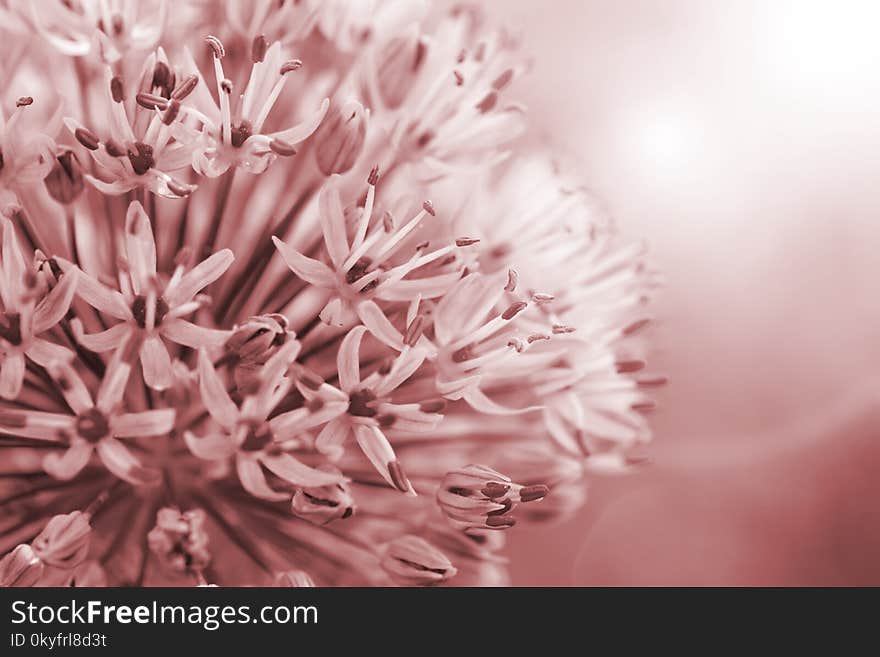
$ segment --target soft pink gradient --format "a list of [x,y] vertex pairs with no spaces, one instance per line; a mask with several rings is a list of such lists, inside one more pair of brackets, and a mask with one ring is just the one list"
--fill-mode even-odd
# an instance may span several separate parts
[[586,178],[629,235],[645,235],[668,285],[656,306],[659,320],[652,362],[671,376],[671,384],[661,395],[650,467],[632,479],[595,482],[592,501],[580,516],[548,533],[547,528],[522,529],[513,539],[514,584],[880,584],[877,498],[880,491],[871,464],[880,462],[877,438],[880,301],[880,267],[876,253],[880,238],[880,79],[877,75],[880,46],[873,34],[880,8],[873,2],[731,2],[695,0],[608,2],[556,0],[552,12],[533,2],[488,2],[535,54],[532,78],[520,88],[534,113],[582,162]]

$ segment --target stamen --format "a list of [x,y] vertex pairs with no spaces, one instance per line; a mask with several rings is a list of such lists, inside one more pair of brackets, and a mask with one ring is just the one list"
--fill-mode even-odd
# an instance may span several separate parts
[[628,361],[620,361],[616,363],[616,368],[618,373],[631,373],[641,371],[647,364],[641,360],[630,360]]
[[453,73],[456,83],[457,86],[462,86],[464,82],[464,78],[462,74],[457,70],[456,69]]
[[396,488],[402,492],[408,492],[411,485],[402,468],[398,461],[390,461],[387,465],[389,472],[389,474]]
[[493,81],[492,86],[494,90],[499,91],[503,90],[510,82],[513,78],[514,73],[512,69],[507,69]]
[[436,216],[435,210],[433,205],[430,200],[426,200],[422,206],[425,211],[432,216]]
[[511,320],[528,306],[527,302],[519,301],[512,304],[503,312],[501,316],[503,320]]
[[265,35],[260,34],[254,38],[252,43],[251,56],[253,63],[263,63],[268,47],[268,42]]
[[505,527],[507,528],[512,527],[516,524],[516,520],[511,517],[489,515],[486,520],[486,526],[496,528]]
[[472,245],[480,242],[480,240],[475,238],[461,237],[463,238],[457,238],[455,242],[456,246],[461,247],[471,246]]
[[182,81],[180,83],[171,94],[171,99],[182,100],[189,96],[198,84],[199,80],[198,76],[194,75],[190,75]]
[[232,81],[226,78],[221,81],[220,85],[222,92],[228,95],[231,95],[233,87]]
[[531,298],[534,303],[539,304],[545,304],[550,302],[554,300],[555,296],[551,294],[543,293],[533,293]]
[[97,136],[86,128],[80,127],[75,130],[74,135],[75,137],[83,146],[92,151],[97,150],[100,143]]
[[431,414],[439,414],[444,412],[448,404],[445,399],[439,398],[440,399],[427,400],[420,403],[419,406],[420,411]]
[[534,485],[530,486],[527,486],[520,490],[519,497],[524,502],[528,502],[543,499],[549,492],[549,488],[544,485]]
[[225,55],[225,49],[221,41],[216,36],[210,35],[205,38],[206,42],[212,50],[213,56],[218,59],[222,59]]
[[290,72],[296,71],[303,67],[303,63],[300,59],[294,59],[285,62],[280,68],[279,73],[282,76]]
[[379,166],[375,165],[371,170],[367,180],[368,185],[375,186],[378,184],[379,176]]
[[508,272],[508,279],[507,283],[504,288],[504,291],[511,292],[515,291],[518,281],[518,275],[516,271],[511,268]]
[[476,109],[481,113],[484,114],[492,110],[495,106],[497,104],[498,96],[497,92],[491,91],[476,105]]
[[643,318],[632,323],[622,330],[622,334],[625,336],[629,336],[633,335],[649,324],[653,321],[649,318]]
[[503,497],[510,489],[509,485],[496,482],[489,482],[481,489],[481,493],[488,498],[493,499]]
[[554,324],[551,331],[555,334],[569,334],[575,332],[576,328],[569,326],[564,325]]
[[167,110],[165,112],[162,120],[164,125],[171,125],[179,114],[181,106],[180,100],[172,99],[168,104]]
[[153,110],[157,109],[161,110],[165,110],[168,104],[165,98],[150,93],[142,92],[137,94],[136,101],[138,105],[146,109]]
[[119,103],[124,102],[126,98],[123,79],[119,76],[115,76],[111,78],[110,85],[111,96],[114,102]]
[[528,336],[527,341],[530,345],[531,344],[538,341],[546,340],[550,340],[550,336],[546,334],[537,333]]
[[393,217],[390,212],[384,211],[382,222],[384,231],[388,233],[393,231],[395,227]]
[[419,313],[407,327],[403,342],[408,346],[414,346],[422,335],[426,327],[426,317]]
[[32,97],[28,96],[24,96],[19,98],[16,102],[16,107],[18,108],[32,105],[34,101]]

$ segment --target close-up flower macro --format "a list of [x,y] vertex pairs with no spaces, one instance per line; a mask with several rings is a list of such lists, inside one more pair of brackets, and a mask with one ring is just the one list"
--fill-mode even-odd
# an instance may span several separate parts
[[654,393],[667,379],[649,364],[653,297],[662,281],[644,241],[624,235],[566,156],[541,135],[520,96],[531,74],[533,54],[479,8],[403,0],[150,0],[6,0],[1,2],[0,117],[0,586],[503,586],[511,583],[506,540],[521,528],[566,520],[585,503],[590,482],[647,468]]

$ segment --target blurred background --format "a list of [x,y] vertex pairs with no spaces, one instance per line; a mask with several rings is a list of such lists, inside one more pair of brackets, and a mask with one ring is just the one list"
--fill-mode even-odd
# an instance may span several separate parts
[[520,37],[535,66],[518,90],[551,142],[578,160],[585,180],[614,215],[624,235],[646,238],[668,283],[655,304],[653,369],[670,375],[671,385],[661,393],[651,464],[637,475],[593,481],[591,501],[579,516],[555,527],[524,527],[511,535],[515,585],[657,585],[880,584],[880,212],[880,3],[868,0],[617,0],[489,1],[482,4]]

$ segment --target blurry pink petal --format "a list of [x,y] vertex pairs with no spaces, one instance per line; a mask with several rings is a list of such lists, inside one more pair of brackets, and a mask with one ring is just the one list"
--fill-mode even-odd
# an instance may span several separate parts
[[43,458],[43,468],[48,474],[57,479],[66,481],[76,476],[87,464],[91,457],[93,450],[93,445],[83,440],[79,440],[62,452],[50,452]]
[[132,284],[135,294],[146,295],[148,289],[156,275],[156,248],[150,220],[139,201],[133,201],[128,207],[125,224],[125,243]]
[[2,288],[2,299],[7,311],[16,310],[19,306],[19,300],[24,290],[24,277],[26,270],[26,264],[19,246],[12,222],[4,217],[1,221],[3,226],[2,235],[2,247],[0,253],[5,282]]
[[231,430],[239,420],[239,410],[227,393],[225,385],[218,375],[206,351],[202,349],[199,353],[198,365],[199,377],[199,387],[203,404],[212,417],[222,426]]
[[25,353],[28,357],[39,365],[48,368],[51,364],[61,362],[69,362],[74,356],[74,352],[66,347],[40,338],[32,338]]
[[316,438],[315,443],[315,448],[330,459],[335,461],[342,457],[344,451],[343,445],[350,431],[348,424],[343,418],[336,418],[325,425]]
[[250,493],[256,497],[272,501],[278,501],[287,500],[291,497],[291,493],[285,493],[274,490],[268,485],[265,474],[259,462],[253,458],[243,456],[239,454],[236,459],[236,468],[239,479],[243,487]]
[[97,333],[89,334],[84,333],[81,324],[78,320],[73,320],[72,325],[77,341],[89,350],[100,353],[112,350],[118,347],[121,343],[133,330],[132,325],[126,322],[119,323],[103,331]]
[[53,442],[60,442],[64,433],[70,433],[74,427],[75,419],[72,415],[29,410],[15,411],[0,410],[0,433],[3,433]]
[[167,434],[173,429],[175,420],[175,409],[158,409],[133,413],[126,413],[113,416],[110,421],[111,430],[114,436],[121,437],[157,436]]
[[17,398],[21,390],[23,383],[25,371],[25,360],[24,355],[20,352],[15,351],[7,354],[0,364],[0,397],[8,400],[12,400]]
[[69,308],[76,289],[78,274],[77,269],[72,269],[62,275],[60,282],[55,287],[37,306],[34,310],[33,321],[33,334],[39,334],[56,325],[65,315]]
[[337,353],[337,366],[340,388],[346,392],[351,392],[360,382],[360,366],[359,351],[362,338],[367,330],[365,326],[356,326],[346,334]]
[[267,135],[274,139],[279,139],[290,144],[296,144],[308,138],[318,127],[326,114],[329,107],[329,99],[325,98],[318,109],[298,124],[290,128]]
[[463,398],[472,408],[484,413],[496,415],[513,415],[526,413],[542,409],[542,406],[530,406],[519,409],[511,408],[501,405],[487,397],[478,387],[473,387],[463,394]]
[[336,401],[325,402],[318,411],[312,411],[304,407],[276,416],[269,421],[272,432],[278,440],[285,440],[331,420],[344,413],[348,406],[348,402]]
[[146,338],[143,342],[140,349],[140,358],[145,383],[154,390],[164,390],[171,386],[172,380],[172,370],[170,356],[164,342],[157,336],[153,335]]
[[136,336],[128,335],[119,345],[108,364],[97,394],[96,407],[104,413],[109,414],[117,405],[123,397],[130,373],[137,346]]
[[305,465],[289,454],[283,453],[276,456],[264,455],[260,457],[261,462],[272,472],[277,476],[297,486],[308,487],[314,487],[337,484],[347,480],[340,474],[318,470]]
[[97,443],[97,452],[105,466],[116,476],[134,485],[156,485],[162,477],[158,471],[146,468],[136,459],[122,442],[113,438],[105,438]]
[[164,321],[160,328],[162,335],[173,342],[195,349],[215,347],[222,345],[231,335],[230,331],[214,329],[202,327],[185,320],[178,318]]
[[287,265],[298,277],[307,282],[320,287],[331,288],[336,285],[336,277],[332,270],[323,263],[304,256],[273,235],[272,240]]
[[224,249],[213,254],[182,276],[178,284],[169,291],[168,302],[172,307],[190,300],[200,291],[208,286],[222,276],[231,265],[235,258],[231,250]]
[[218,433],[210,433],[202,438],[188,431],[184,433],[184,439],[190,451],[199,458],[206,460],[215,460],[227,458],[236,453],[237,449],[236,445],[229,435]]

